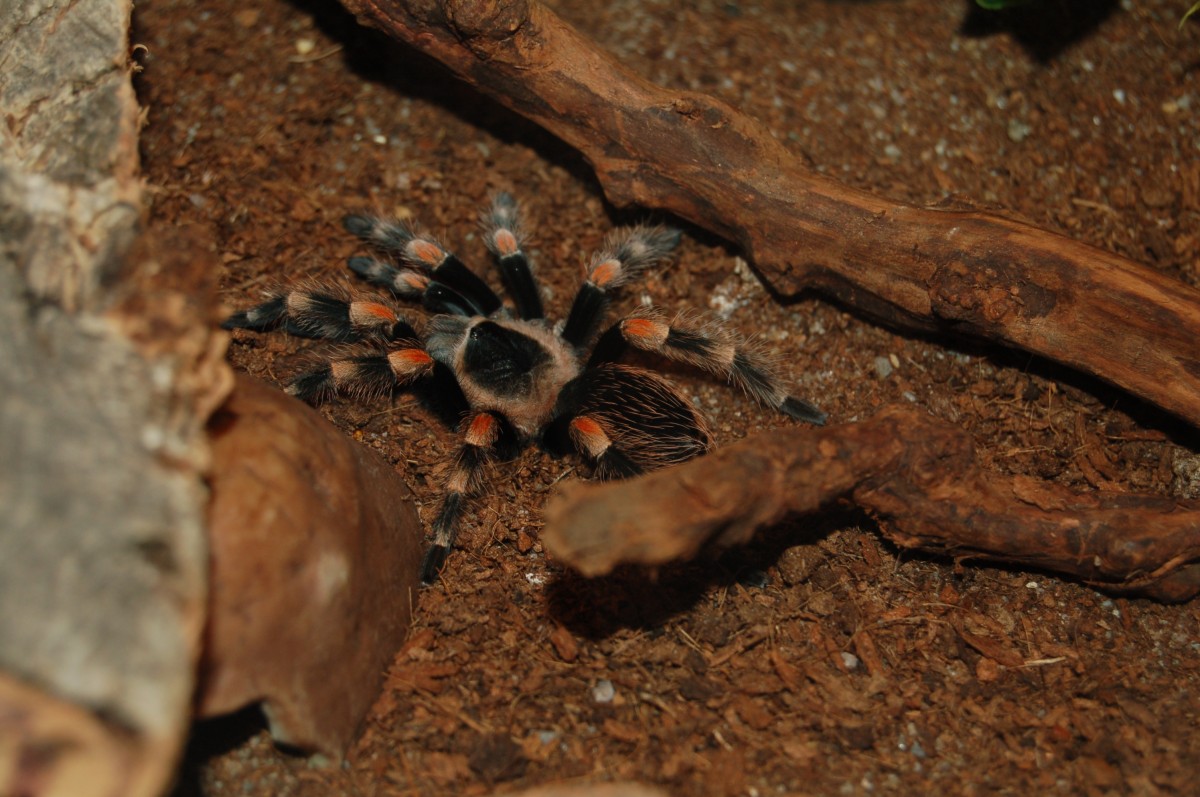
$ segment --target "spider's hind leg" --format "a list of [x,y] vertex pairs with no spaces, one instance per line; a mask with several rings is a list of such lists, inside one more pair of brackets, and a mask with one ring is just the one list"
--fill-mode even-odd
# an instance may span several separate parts
[[767,359],[738,336],[717,325],[698,325],[680,316],[669,324],[660,312],[651,309],[638,311],[610,327],[599,339],[589,361],[589,367],[616,359],[626,347],[654,353],[673,360],[690,364],[727,379],[764,404],[797,419],[822,426],[828,416],[809,402],[789,395]]
[[244,329],[255,331],[283,330],[297,336],[341,342],[355,342],[367,340],[394,340],[416,336],[412,325],[388,306],[379,302],[360,299],[335,286],[311,284],[272,293],[266,301],[246,310],[234,313],[221,324],[224,329]]
[[347,394],[366,400],[387,396],[398,390],[432,381],[438,365],[416,339],[409,339],[362,353],[350,352],[330,359],[291,380],[285,389],[288,393],[308,403],[318,403],[335,394]]

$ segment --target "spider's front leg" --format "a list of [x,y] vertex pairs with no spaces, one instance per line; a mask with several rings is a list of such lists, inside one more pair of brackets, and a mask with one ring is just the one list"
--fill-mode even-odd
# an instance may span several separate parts
[[485,282],[432,236],[405,222],[352,213],[343,219],[343,225],[348,231],[387,254],[396,256],[408,265],[399,267],[375,257],[359,256],[349,258],[348,268],[371,284],[389,289],[398,296],[421,301],[428,311],[459,316],[489,316],[501,308],[501,300]]
[[487,465],[496,455],[504,440],[513,434],[503,416],[485,411],[476,413],[465,422],[462,441],[445,486],[445,494],[432,528],[433,540],[422,562],[420,574],[422,583],[427,585],[436,581],[454,543],[466,502],[479,492]]
[[528,320],[544,318],[544,311],[539,290],[533,275],[529,260],[524,250],[525,237],[516,201],[509,193],[501,192],[493,198],[491,206],[482,216],[481,222],[485,244],[495,258],[508,293],[512,297],[517,317]]
[[612,291],[627,283],[643,271],[667,257],[679,243],[680,231],[668,227],[640,225],[632,228],[611,233],[606,239],[602,248],[593,257],[588,268],[586,279],[576,295],[561,334],[562,339],[578,349],[583,349],[598,332]]
[[660,355],[669,359],[690,364],[722,377],[739,386],[758,401],[794,418],[817,425],[824,425],[827,415],[809,402],[790,396],[765,358],[737,335],[716,324],[698,325],[681,316],[669,323],[659,311],[647,309],[637,311],[609,328],[599,339],[589,361],[589,367],[614,360],[628,347]]

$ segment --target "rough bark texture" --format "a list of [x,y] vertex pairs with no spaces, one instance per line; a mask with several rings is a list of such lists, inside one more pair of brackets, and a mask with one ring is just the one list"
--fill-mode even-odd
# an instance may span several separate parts
[[261,700],[275,740],[301,749],[322,752],[339,761],[347,751],[379,690],[386,669],[405,638],[416,600],[423,531],[408,487],[386,462],[342,433],[301,402],[250,377],[240,377],[233,395],[212,420],[214,467],[210,535],[212,553],[211,610],[198,702],[200,716],[222,714]]
[[811,171],[756,122],[729,106],[702,94],[662,90],[630,71],[545,8],[529,0],[346,0],[345,5],[364,21],[434,57],[478,89],[558,136],[588,158],[611,201],[664,209],[741,244],[776,292],[789,297],[809,287],[824,290],[870,313],[911,328],[946,331],[1017,347],[1100,377],[1195,424],[1200,424],[1200,292],[1129,260],[994,213],[930,210],[903,205],[845,186]]
[[891,408],[864,422],[813,430],[781,430],[747,439],[692,462],[620,484],[568,484],[548,503],[543,540],[549,552],[587,575],[600,575],[620,563],[658,564],[694,555],[708,544],[727,546],[747,541],[756,530],[791,513],[811,512],[838,501],[846,501],[875,517],[883,534],[900,546],[946,553],[960,559],[985,557],[1068,574],[1116,591],[1136,592],[1164,600],[1185,600],[1200,592],[1200,502],[1118,493],[1079,494],[1026,476],[1006,478],[980,470],[968,434],[910,408]]
[[0,746],[0,794],[155,794],[167,784],[188,725],[203,612],[205,582],[203,421],[228,387],[229,370],[221,361],[225,340],[211,331],[213,264],[181,255],[181,240],[131,251],[141,210],[141,186],[137,179],[137,106],[130,83],[127,53],[130,3],[0,2],[0,202],[0,395],[0,502],[5,516],[0,541],[0,662],[6,685],[0,695],[0,736],[11,742]]

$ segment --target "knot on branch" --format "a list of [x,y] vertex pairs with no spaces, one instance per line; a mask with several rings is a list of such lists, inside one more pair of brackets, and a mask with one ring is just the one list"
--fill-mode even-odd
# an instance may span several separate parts
[[984,329],[1013,323],[1017,319],[1030,320],[1047,316],[1059,302],[1056,293],[1032,282],[1000,264],[989,264],[981,268],[973,268],[964,262],[955,262],[935,270],[928,283],[931,309],[935,315],[949,320],[965,322]]
[[442,5],[447,27],[452,30],[463,40],[483,39],[497,41],[509,39],[529,21],[531,11],[529,0],[446,0]]

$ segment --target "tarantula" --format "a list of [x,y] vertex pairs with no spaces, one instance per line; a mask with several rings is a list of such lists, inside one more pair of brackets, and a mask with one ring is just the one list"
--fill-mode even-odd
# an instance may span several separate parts
[[634,349],[691,364],[734,383],[765,404],[802,421],[821,425],[826,414],[787,393],[762,356],[737,336],[715,324],[701,324],[683,315],[670,321],[658,310],[641,308],[599,333],[611,292],[672,253],[681,233],[662,226],[637,226],[611,233],[591,261],[565,321],[553,327],[544,317],[542,301],[524,248],[526,240],[514,198],[501,192],[481,218],[484,240],[496,260],[513,307],[506,307],[487,283],[432,237],[411,224],[365,215],[347,215],[342,224],[382,256],[349,258],[348,268],[366,281],[404,299],[419,300],[431,315],[420,332],[389,305],[359,297],[332,286],[310,284],[272,293],[266,302],[230,316],[222,326],[259,331],[282,329],[295,335],[360,345],[293,379],[286,390],[311,403],[341,392],[368,399],[388,395],[400,389],[423,388],[445,416],[461,418],[462,439],[432,530],[432,542],[422,562],[421,579],[427,584],[436,580],[452,547],[467,500],[481,489],[488,460],[508,457],[535,440],[557,455],[574,451],[590,462],[598,479],[624,478],[694,457],[710,449],[711,437],[704,419],[689,401],[654,372],[617,361],[624,350]]

